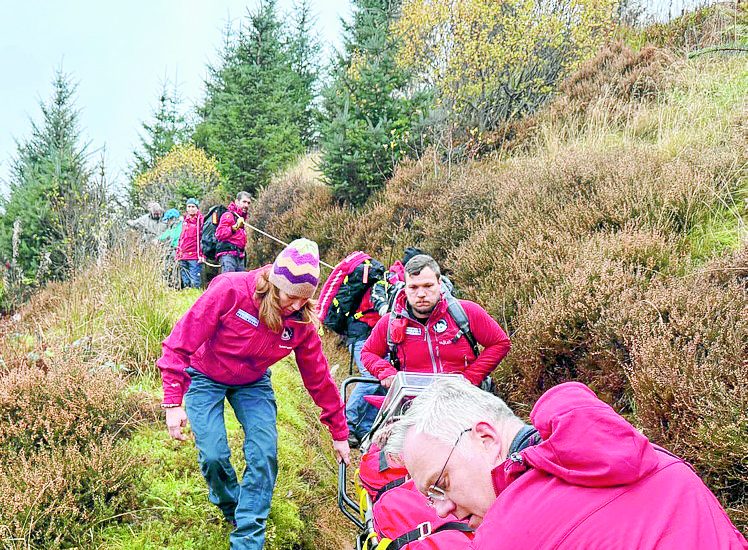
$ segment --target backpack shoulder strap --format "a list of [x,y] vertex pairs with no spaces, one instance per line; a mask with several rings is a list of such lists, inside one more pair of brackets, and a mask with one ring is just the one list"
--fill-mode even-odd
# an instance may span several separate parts
[[390,315],[388,319],[387,332],[387,346],[389,354],[389,360],[395,369],[399,371],[401,367],[397,352],[397,345],[393,340],[391,334],[393,318],[398,317],[394,309],[394,304],[396,303],[397,297],[405,286],[398,283],[394,291],[390,304]]
[[389,482],[378,489],[375,496],[373,500],[375,502],[385,493],[390,490],[400,486],[410,479],[408,475],[395,479]]
[[443,531],[452,530],[459,531],[465,533],[471,533],[475,531],[465,523],[454,521],[444,523],[433,530],[430,522],[425,522],[418,525],[418,527],[396,538],[387,546],[387,550],[400,550],[411,542],[421,540],[429,536]]
[[458,326],[459,330],[453,339],[453,343],[457,341],[459,337],[464,335],[471,347],[474,355],[477,359],[480,353],[477,341],[470,328],[469,319],[461,303],[450,292],[445,292],[444,295],[447,302],[447,310],[450,315]]

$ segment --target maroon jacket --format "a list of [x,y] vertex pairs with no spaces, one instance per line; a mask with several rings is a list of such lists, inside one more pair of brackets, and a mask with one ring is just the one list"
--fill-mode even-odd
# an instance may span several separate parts
[[192,217],[185,215],[183,220],[182,227],[176,251],[176,260],[198,260],[203,257],[200,243],[203,221],[203,216],[199,211]]
[[[446,300],[439,300],[425,326],[408,314],[405,293],[400,293],[393,309],[401,316],[392,322],[405,325],[398,328],[404,333],[404,341],[396,346],[402,369],[408,372],[420,372],[459,373],[476,386],[492,371],[507,354],[511,346],[509,338],[498,324],[483,308],[471,301],[460,300],[470,323],[471,331],[479,344],[485,348],[476,360],[469,342],[463,335],[455,340],[459,328],[448,312]],[[361,352],[361,358],[364,365],[371,374],[382,380],[397,373],[394,367],[383,357],[388,353],[387,334],[391,313],[387,313],[374,327]]]
[[236,246],[239,250],[220,251],[216,253],[216,258],[227,254],[237,256],[241,258],[245,257],[244,248],[245,250],[247,240],[246,231],[244,227],[234,230],[233,227],[237,221],[237,217],[247,218],[241,209],[232,201],[229,205],[227,211],[222,215],[216,228],[215,234],[216,240],[226,242]]
[[171,333],[163,342],[163,356],[157,361],[162,377],[165,403],[181,403],[191,381],[185,369],[192,367],[214,381],[229,385],[244,385],[260,379],[269,367],[293,352],[304,384],[316,404],[322,409],[321,420],[329,429],[334,440],[345,440],[348,435],[343,403],[330,373],[327,360],[323,354],[321,340],[314,325],[301,322],[293,315],[284,319],[282,333],[274,333],[259,320],[258,304],[254,298],[255,282],[258,273],[270,267],[266,266],[252,271],[221,274],[212,281],[208,288],[174,327]]
[[543,439],[540,444],[526,448],[493,470],[493,483],[497,498],[487,512],[470,548],[475,550],[546,549],[692,550],[719,549],[727,550],[748,548],[748,543],[732,524],[719,502],[688,464],[652,443],[583,384],[570,382],[553,387],[537,401],[529,417]]

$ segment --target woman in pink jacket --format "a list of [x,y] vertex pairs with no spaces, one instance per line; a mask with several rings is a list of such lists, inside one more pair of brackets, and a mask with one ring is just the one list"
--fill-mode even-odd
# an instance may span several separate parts
[[189,198],[186,202],[186,213],[183,219],[181,232],[179,238],[175,257],[179,261],[181,278],[183,288],[199,288],[201,283],[201,276],[202,264],[204,260],[201,249],[201,232],[204,218],[199,210],[199,204],[196,198]]
[[[266,523],[277,473],[276,408],[269,367],[293,351],[305,386],[316,404],[322,409],[321,420],[330,430],[337,459],[349,462],[348,432],[343,404],[323,354],[311,300],[319,281],[319,257],[316,243],[299,238],[283,250],[272,264],[253,271],[222,274],[215,278],[206,291],[178,322],[163,344],[163,354],[157,363],[162,375],[167,428],[172,438],[186,440],[183,430],[189,420],[199,453],[200,468],[209,488],[209,498],[236,527],[230,536],[232,550],[243,549],[260,550],[264,545]],[[232,407],[244,431],[245,472],[240,482],[229,460],[230,454],[224,420],[224,401]]]

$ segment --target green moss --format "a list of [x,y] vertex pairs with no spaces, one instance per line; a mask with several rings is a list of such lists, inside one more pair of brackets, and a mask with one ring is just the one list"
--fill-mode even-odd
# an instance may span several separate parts
[[[140,509],[122,518],[122,524],[107,527],[98,534],[99,548],[127,550],[138,548],[219,548],[225,546],[230,530],[223,521],[217,508],[208,502],[206,485],[199,472],[196,449],[191,442],[181,443],[169,439],[161,422],[142,427],[129,441],[129,447],[136,456],[142,457],[144,470],[142,480]],[[319,505],[334,498],[335,472],[329,456],[320,457],[319,448],[310,443],[320,440],[322,428],[316,416],[316,409],[302,384],[293,361],[286,360],[272,368],[272,377],[278,409],[279,472],[268,521],[266,549],[270,550],[305,547],[314,539],[313,528],[308,527],[314,520],[313,514]],[[242,450],[243,432],[231,408],[226,406],[225,416],[233,465],[239,474],[245,469]],[[150,392],[156,397],[160,389],[155,377],[145,376],[134,380],[133,385],[137,390]]]

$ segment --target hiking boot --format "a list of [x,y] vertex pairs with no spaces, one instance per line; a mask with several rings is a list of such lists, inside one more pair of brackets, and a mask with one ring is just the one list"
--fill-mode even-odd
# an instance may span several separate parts
[[360,443],[361,443],[359,439],[354,433],[350,432],[347,440],[350,448],[353,449],[357,449],[360,447]]

